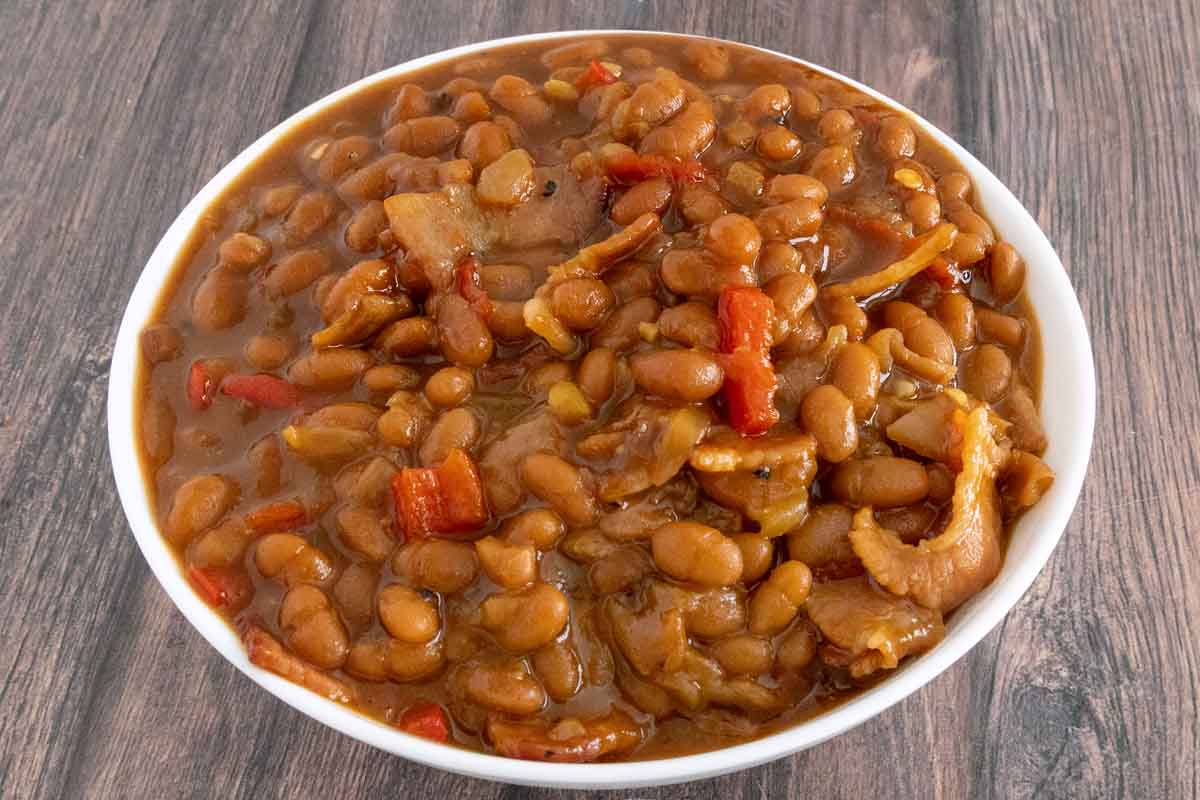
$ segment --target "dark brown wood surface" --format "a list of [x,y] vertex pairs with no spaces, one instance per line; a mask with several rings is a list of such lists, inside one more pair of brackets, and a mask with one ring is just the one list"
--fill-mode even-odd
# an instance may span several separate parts
[[995,633],[929,687],[858,729],[810,751],[735,775],[671,788],[604,793],[611,798],[915,798],[1188,797],[1200,795],[1200,523],[1200,329],[1200,8],[1195,1],[1086,0],[1078,3],[725,0],[706,2],[275,2],[235,3],[6,0],[0,3],[0,630],[0,796],[7,798],[314,797],[549,798],[564,794],[464,779],[388,756],[328,730],[259,690],[219,657],[183,619],[151,576],[125,524],[108,463],[104,408],[112,343],[124,303],[151,249],[188,199],[233,155],[290,113],[354,79],[411,57],[476,40],[531,31],[587,27],[625,27],[708,33],[791,52],[859,78],[925,114],[989,164],[1038,218],[1071,272],[1092,330],[1100,388],[1096,444],[1085,492],[1064,540],[1030,592]]

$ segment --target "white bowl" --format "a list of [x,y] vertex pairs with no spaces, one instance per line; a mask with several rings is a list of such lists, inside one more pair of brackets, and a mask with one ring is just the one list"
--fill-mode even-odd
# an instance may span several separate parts
[[[928,652],[910,660],[885,680],[825,714],[759,740],[697,755],[648,761],[601,764],[553,764],[514,760],[440,745],[412,736],[324,699],[250,663],[234,630],[194,594],[160,534],[149,506],[136,452],[134,407],[139,338],[191,229],[224,188],[293,126],[369,86],[420,68],[504,44],[543,42],[576,35],[683,36],[630,31],[577,31],[534,34],[473,44],[426,56],[371,75],[310,105],[264,135],[230,162],[191,200],[160,241],[140,277],[125,312],[114,349],[109,385],[108,416],[110,451],[119,494],[135,538],[156,577],[186,618],[226,659],[261,686],[296,709],[349,736],[414,761],[469,776],[526,785],[584,788],[640,787],[701,779],[758,765],[818,744],[875,716],[923,686],[954,663],[986,635],[1020,599],[1049,558],[1072,513],[1083,481],[1092,443],[1095,406],[1095,375],[1088,332],[1070,281],[1057,255],[1032,217],[998,178],[952,139],[913,113],[920,126],[956,156],[974,181],[976,195],[1001,237],[1011,242],[1028,263],[1026,291],[1040,321],[1043,351],[1042,417],[1050,440],[1044,458],[1058,476],[1041,502],[1023,516],[1013,533],[1002,571],[988,587],[950,616],[944,641]],[[901,104],[835,72],[783,54],[773,53],[843,81],[895,107]]]

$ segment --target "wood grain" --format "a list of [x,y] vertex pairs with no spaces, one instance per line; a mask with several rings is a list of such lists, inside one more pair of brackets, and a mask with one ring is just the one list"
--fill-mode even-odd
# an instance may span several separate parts
[[369,72],[444,47],[520,32],[585,27],[626,27],[709,33],[790,52],[846,72],[920,110],[989,164],[1036,215],[1071,271],[1092,330],[1100,383],[1097,442],[1082,502],[1051,563],[1001,628],[933,684],[873,721],[819,748],[742,773],[679,787],[596,794],[613,798],[918,797],[922,798],[1189,797],[1200,795],[1198,688],[1200,675],[1200,356],[1197,306],[1200,302],[1200,9],[1195,2],[1096,0],[1079,4],[743,0],[682,3],[483,0],[475,3],[274,2],[232,3],[7,0],[0,10],[0,294],[0,607],[0,795],[7,797],[361,797],[550,798],[562,794],[473,781],[417,766],[337,735],[258,690],[211,650],[173,608],[137,552],[117,502],[105,446],[104,403],[112,341],[124,302],[154,244],[185,202],[216,170],[263,131],[311,101]]

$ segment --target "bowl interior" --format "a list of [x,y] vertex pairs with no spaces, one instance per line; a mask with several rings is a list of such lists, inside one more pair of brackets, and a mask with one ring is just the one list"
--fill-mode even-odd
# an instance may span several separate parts
[[[430,55],[377,73],[318,101],[264,135],[217,174],[185,208],[157,246],[138,281],[125,312],[114,349],[108,399],[109,444],[118,491],[135,538],[157,579],[183,614],[221,654],[255,682],[300,711],[348,735],[385,750],[425,764],[476,777],[521,784],[581,788],[637,787],[700,779],[763,763],[824,741],[883,711],[940,674],[993,628],[1033,582],[1063,532],[1080,491],[1091,446],[1095,407],[1095,379],[1089,338],[1079,305],[1062,264],[1032,217],[993,174],[946,135],[913,113],[916,122],[957,157],[972,177],[980,202],[999,233],[1025,257],[1028,266],[1027,293],[1041,325],[1043,381],[1041,411],[1050,441],[1044,459],[1058,474],[1052,489],[1014,528],[1002,572],[987,588],[951,615],[945,639],[931,651],[908,661],[890,677],[825,714],[763,739],[703,754],[650,761],[575,765],[524,762],[439,745],[404,733],[338,705],[250,664],[235,632],[194,594],[159,534],[147,500],[136,451],[134,417],[139,332],[151,315],[178,254],[201,214],[231,181],[295,124],[367,86],[448,59],[510,43],[537,43],[583,35],[678,36],[682,35],[613,30],[546,33],[485,42]],[[784,54],[772,53],[830,75],[902,110],[904,106],[838,73]]]

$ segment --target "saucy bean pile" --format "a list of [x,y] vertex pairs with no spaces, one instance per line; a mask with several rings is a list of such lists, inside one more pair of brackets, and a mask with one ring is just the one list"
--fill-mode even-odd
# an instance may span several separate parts
[[566,761],[652,757],[711,749],[771,732],[819,712],[939,642],[946,615],[989,583],[1001,567],[1008,524],[1043,495],[1054,476],[1039,457],[1047,442],[1036,410],[1038,331],[1022,299],[1024,263],[973,204],[971,180],[905,116],[827,77],[757,52],[703,40],[588,38],[489,52],[365,90],[294,130],[235,182],[199,225],[154,321],[143,331],[142,451],[162,530],[196,591],[240,630],[253,663],[411,733],[518,758]]

